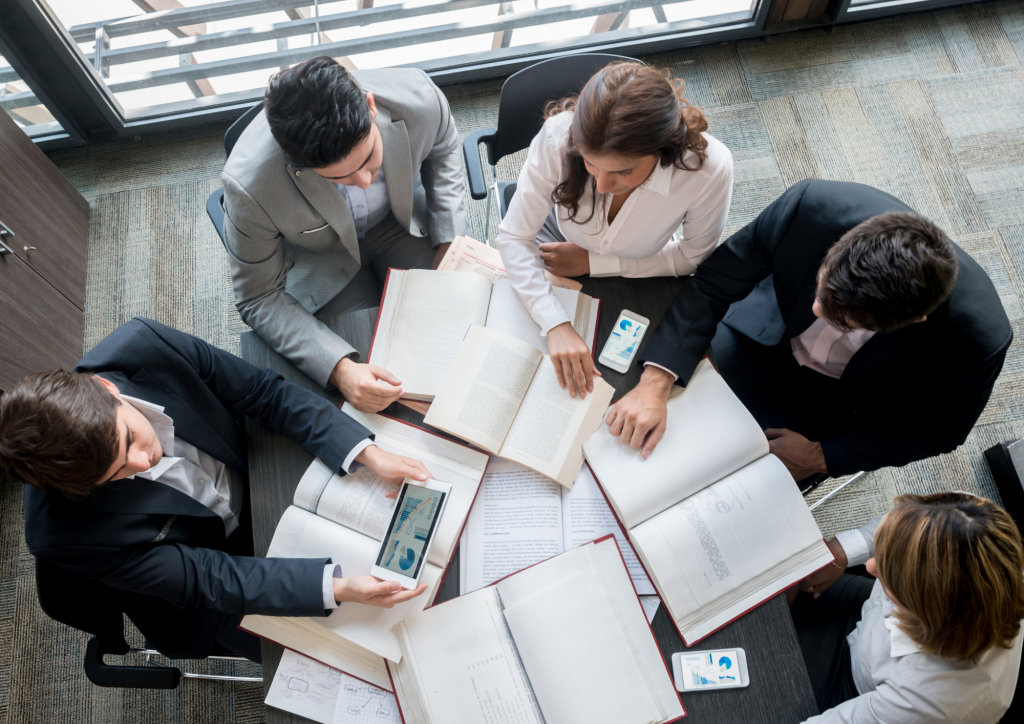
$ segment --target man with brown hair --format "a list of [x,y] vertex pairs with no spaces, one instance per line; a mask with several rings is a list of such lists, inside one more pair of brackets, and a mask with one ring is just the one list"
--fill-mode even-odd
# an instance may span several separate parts
[[890,195],[865,185],[807,179],[793,186],[755,219],[717,248],[689,279],[643,353],[645,368],[639,385],[613,407],[606,420],[614,434],[647,457],[665,432],[667,398],[674,384],[685,385],[710,343],[720,372],[765,430],[771,451],[785,463],[795,479],[809,485],[826,476],[900,465],[950,451],[963,443],[988,400],[1014,334],[995,288],[983,269],[937,226]]
[[258,638],[236,628],[242,615],[319,616],[348,601],[390,607],[425,590],[402,591],[398,584],[364,576],[346,576],[328,559],[258,559],[253,557],[243,416],[254,418],[293,440],[341,476],[361,463],[386,480],[398,483],[406,476],[424,480],[430,475],[421,462],[386,453],[374,445],[370,432],[327,400],[201,340],[148,319],[135,318],[99,342],[71,372],[53,371],[30,375],[0,397],[0,468],[29,484],[25,490],[25,526],[27,546],[36,557],[116,590],[124,610],[156,649],[173,658],[208,657],[216,642],[240,655],[260,661]]

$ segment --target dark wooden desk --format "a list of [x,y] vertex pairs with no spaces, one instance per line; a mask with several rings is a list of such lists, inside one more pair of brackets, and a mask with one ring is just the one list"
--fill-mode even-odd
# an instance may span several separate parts
[[[752,682],[746,689],[683,695],[689,724],[713,722],[717,724],[750,723],[788,724],[800,722],[818,712],[784,597],[779,596],[701,642],[690,650],[706,650],[739,647],[745,649]],[[279,519],[291,501],[295,486],[313,458],[297,445],[260,424],[248,420],[247,424],[255,551],[259,555],[265,555]],[[608,278],[584,280],[584,291],[603,300],[598,335],[598,350],[604,344],[621,309],[627,308],[649,317],[654,328],[684,281],[671,278],[633,280]],[[340,404],[339,394],[326,392],[270,348],[251,331],[241,336],[242,357],[258,366],[271,368],[292,381]],[[377,310],[372,308],[327,320],[330,327],[365,355],[370,343]],[[673,652],[687,650],[662,605],[651,625],[670,672]],[[618,397],[636,385],[642,370],[635,364],[624,375],[601,367],[605,380],[616,388]],[[265,688],[271,684],[282,654],[281,647],[264,641],[262,647]],[[437,600],[444,601],[458,596],[458,557],[456,553]],[[267,724],[304,723],[311,721],[268,706]],[[422,416],[397,402],[384,413],[422,425]]]

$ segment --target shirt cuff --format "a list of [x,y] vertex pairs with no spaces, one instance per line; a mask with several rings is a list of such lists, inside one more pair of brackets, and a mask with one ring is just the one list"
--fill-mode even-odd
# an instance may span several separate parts
[[619,257],[613,255],[603,254],[596,254],[591,251],[589,252],[590,276],[594,277],[611,276],[617,276],[621,274],[621,266]]
[[546,336],[551,329],[563,323],[571,321],[561,304],[553,294],[550,295],[536,304],[531,312],[531,316],[541,329],[542,336]]
[[351,472],[351,467],[354,463],[357,456],[365,449],[374,444],[373,440],[369,438],[365,438],[354,446],[345,459],[342,464],[342,470],[347,474]]
[[341,567],[333,563],[327,563],[324,568],[322,587],[324,610],[332,610],[340,607],[334,597],[333,586],[334,570]]
[[644,367],[651,366],[658,368],[667,372],[673,376],[674,381],[678,380],[679,376],[671,370],[659,364],[652,362],[648,361],[644,363]]
[[859,530],[855,529],[838,533],[835,537],[843,548],[847,556],[849,566],[863,565],[871,557],[869,545],[863,534]]

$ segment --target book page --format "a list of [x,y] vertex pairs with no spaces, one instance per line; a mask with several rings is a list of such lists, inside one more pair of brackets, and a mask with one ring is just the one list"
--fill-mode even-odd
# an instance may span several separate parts
[[647,562],[672,616],[681,619],[740,587],[766,570],[821,541],[821,534],[788,470],[774,455],[768,455],[670,508],[630,531],[632,537]]
[[677,387],[669,401],[666,433],[647,460],[643,460],[640,449],[635,450],[611,435],[608,426],[602,422],[595,434],[583,445],[584,453],[611,504],[628,530],[768,453],[768,442],[758,424],[706,358],[700,363],[686,388]]
[[461,593],[465,594],[488,585],[510,574],[561,553],[563,549],[561,486],[541,474],[515,463],[494,458],[489,465],[476,501],[469,515],[460,550]]
[[[492,289],[491,296],[486,323],[486,327],[507,333],[531,344],[544,354],[548,354],[547,337],[542,335],[539,327],[506,278],[495,282]],[[570,289],[553,288],[552,291],[573,324],[574,328],[591,348],[593,345],[591,318],[592,297]]]
[[[388,370],[401,381],[405,395],[417,399],[430,399],[436,395],[470,326],[485,323],[491,283],[482,276],[429,270],[411,270],[403,273],[404,279],[385,343],[378,356],[375,342],[372,362]],[[392,293],[389,282],[388,297]]]
[[568,390],[560,388],[550,357],[545,356],[540,365],[498,455],[523,464],[557,481],[565,487],[571,487],[583,461],[582,441],[588,439],[598,426],[614,392],[612,387],[599,378],[594,377],[594,391],[584,399],[570,397]]
[[598,486],[588,466],[584,464],[581,468],[572,489],[562,489],[562,515],[563,551],[575,548],[610,534],[614,535],[638,596],[655,594],[655,589]]
[[[383,539],[396,501],[385,497],[388,492],[398,492],[402,486],[390,483],[380,478],[365,466],[354,467],[353,471],[345,476],[332,475],[318,501],[315,514],[379,541]],[[317,458],[313,464],[323,464]]]
[[[596,724],[650,724],[661,720],[660,713],[651,701],[651,694],[637,668],[635,658],[613,607],[592,572],[578,572],[505,607],[504,613],[546,722],[586,722]],[[642,615],[637,601],[637,613]]]
[[316,513],[321,496],[334,475],[333,471],[318,458],[315,458],[303,474],[293,496],[293,505],[312,513]]
[[[373,432],[376,445],[385,451],[422,461],[435,479],[451,484],[452,488],[445,510],[436,530],[427,560],[441,568],[446,568],[453,553],[488,464],[487,454],[428,431],[379,414],[363,413],[345,403],[341,410]],[[387,500],[389,516],[395,501]],[[389,521],[388,517],[384,522],[384,528]],[[381,538],[385,534],[381,528]]]
[[527,343],[510,335],[475,325],[465,338],[452,368],[423,422],[475,444],[492,453],[497,453],[509,430],[542,357],[539,351]]
[[[431,724],[544,724],[511,636],[503,618],[497,590],[491,587],[446,602],[408,619],[397,629],[403,648],[409,654],[398,668],[402,679],[416,680],[418,686],[407,689],[419,693],[425,700],[414,705],[413,709],[426,713],[425,720]],[[415,677],[404,668],[415,665]],[[400,700],[403,710],[407,701]]]
[[[281,518],[268,551],[268,557],[285,558],[328,558],[340,565],[345,576],[368,575],[375,560],[379,545],[378,541],[290,505]],[[442,572],[437,566],[427,565],[421,575],[421,583],[428,583],[428,589],[424,594],[388,609],[357,603],[347,603],[336,609],[325,619],[316,618],[306,619],[384,658],[397,661],[401,655],[397,640],[391,628],[406,617],[423,609],[432,598]]]
[[[454,238],[438,267],[438,271],[454,271],[474,273],[487,277],[493,280],[506,279],[507,275],[498,250],[470,237],[463,236]],[[545,276],[554,288],[577,290],[582,289],[582,284],[571,279],[555,276],[546,271]]]

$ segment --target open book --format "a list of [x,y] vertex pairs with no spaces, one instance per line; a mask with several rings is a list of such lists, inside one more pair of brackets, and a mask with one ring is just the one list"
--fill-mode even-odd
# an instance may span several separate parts
[[402,662],[388,665],[404,724],[553,724],[572,721],[593,724],[660,724],[686,716],[613,538],[609,536],[540,563],[488,587],[438,605],[395,626],[403,653]]
[[[486,276],[494,281],[507,278],[500,252],[495,248],[469,237],[457,236],[453,240],[437,268],[438,271],[455,271],[475,273]],[[553,287],[578,291],[582,288],[582,284],[571,279],[557,276],[545,271],[545,276]]]
[[[367,361],[388,370],[402,382],[404,398],[423,401],[434,400],[468,329],[474,324],[505,332],[526,342],[546,354],[546,339],[507,279],[495,281],[478,274],[424,270],[402,270],[390,269],[386,283],[373,340]],[[593,350],[595,344],[600,301],[577,291],[555,288],[554,293],[573,322],[573,327]]]
[[[401,654],[392,626],[431,603],[455,548],[484,473],[489,456],[468,447],[400,421],[355,410],[346,404],[342,410],[375,433],[375,444],[385,451],[420,459],[436,479],[452,484],[452,492],[438,528],[419,582],[429,585],[424,594],[389,609],[354,603],[343,604],[325,618],[250,615],[243,617],[240,627],[377,686],[391,690],[383,659],[399,660]],[[296,489],[292,504],[280,518],[267,557],[302,558],[328,558],[340,565],[345,576],[369,574],[390,519],[396,500],[384,498],[386,492],[399,489],[362,466],[346,476],[336,475],[317,458],[307,470]]]
[[610,534],[615,537],[638,595],[654,594],[655,590],[587,466],[583,465],[571,489],[564,488],[538,473],[513,462],[491,459],[460,541],[459,552],[460,592],[464,594],[477,590],[518,571],[576,547]]
[[560,388],[551,360],[532,345],[506,333],[473,325],[466,337],[425,419],[425,423],[468,441],[491,453],[524,465],[570,488],[583,461],[582,444],[597,429],[615,390],[600,378],[594,377],[594,391],[584,399],[570,397],[568,390]]
[[691,645],[834,560],[789,471],[770,451],[761,428],[706,358],[699,364],[688,386],[676,389],[668,403],[667,432],[647,460],[612,436],[604,424],[584,446],[586,458],[686,644]]

